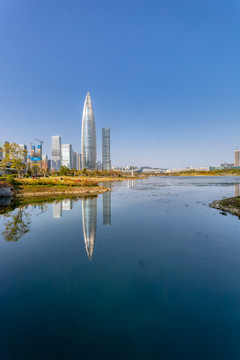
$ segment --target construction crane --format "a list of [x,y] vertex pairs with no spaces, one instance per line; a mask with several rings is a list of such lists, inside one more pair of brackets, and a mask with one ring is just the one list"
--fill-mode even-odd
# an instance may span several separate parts
[[41,142],[40,143],[41,145],[41,149],[42,147],[42,143],[43,145],[44,141],[37,139],[34,140]]

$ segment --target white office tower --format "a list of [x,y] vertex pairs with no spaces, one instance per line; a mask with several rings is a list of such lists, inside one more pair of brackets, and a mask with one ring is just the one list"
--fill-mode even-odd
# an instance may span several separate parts
[[102,128],[102,170],[109,170],[111,169],[110,150],[110,128]]
[[91,98],[89,92],[88,92],[86,96],[83,110],[82,121],[81,147],[82,157],[82,167],[93,171],[96,167],[96,134],[94,114]]
[[58,171],[60,170],[61,162],[61,137],[59,136],[52,136],[52,169]]
[[61,147],[61,166],[64,166],[70,169],[74,168],[73,167],[73,158],[72,145],[70,144],[62,144]]
[[234,166],[236,167],[240,166],[240,153],[238,149],[235,150],[234,159]]

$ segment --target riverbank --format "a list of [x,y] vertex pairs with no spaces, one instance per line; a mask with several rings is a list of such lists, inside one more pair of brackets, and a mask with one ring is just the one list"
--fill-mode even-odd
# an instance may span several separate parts
[[240,176],[240,169],[218,169],[220,170],[199,171],[195,170],[183,171],[174,172],[155,174],[151,174],[151,176],[175,176]]
[[56,178],[49,178],[31,179],[28,178],[24,179],[15,179],[14,182],[15,195],[20,198],[27,197],[44,197],[64,195],[85,196],[98,195],[111,190],[97,183],[97,182],[90,179],[86,180],[87,179]]
[[11,207],[14,202],[13,206],[31,203],[58,199],[80,197],[90,197],[97,196],[106,192],[113,191],[108,187],[98,184],[101,183],[107,183],[112,182],[138,179],[142,178],[146,178],[146,176],[129,177],[95,177],[83,176],[79,177],[59,176],[60,177],[37,178],[17,178],[9,177],[8,180],[0,180],[0,188],[3,193],[9,193],[2,196],[7,196],[12,198]]
[[222,211],[224,212],[228,212],[239,217],[240,217],[240,197],[238,196],[239,197],[225,198],[227,199],[217,200],[210,204],[211,207]]

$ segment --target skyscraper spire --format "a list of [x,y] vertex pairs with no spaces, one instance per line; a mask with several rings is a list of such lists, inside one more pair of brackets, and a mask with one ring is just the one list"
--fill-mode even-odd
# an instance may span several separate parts
[[82,167],[93,171],[96,167],[96,134],[94,114],[91,98],[89,92],[88,92],[86,96],[83,110],[82,121],[82,131],[81,140],[82,162]]

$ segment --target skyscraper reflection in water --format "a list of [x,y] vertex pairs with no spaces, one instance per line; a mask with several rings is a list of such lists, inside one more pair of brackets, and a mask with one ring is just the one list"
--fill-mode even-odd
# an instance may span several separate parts
[[[103,194],[103,225],[111,225],[111,191],[108,192],[104,193]],[[104,186],[110,189],[111,187],[111,183],[105,183]]]
[[52,203],[52,213],[54,218],[61,218],[62,216],[62,201],[54,201],[56,202]]
[[52,213],[54,218],[61,218],[62,216],[62,211],[67,211],[72,210],[73,206],[73,201],[70,199],[63,199],[65,200],[58,201],[56,200],[52,205]]
[[[88,257],[91,262],[95,245],[97,225],[97,205],[98,197],[82,199],[82,211],[83,233],[85,246]],[[70,199],[66,199],[59,201],[55,200],[52,204],[52,213],[54,218],[61,218],[64,211],[68,211],[73,209],[73,201]],[[111,225],[111,192],[107,192],[103,194],[103,225]],[[105,186],[111,189],[111,183],[106,183]]]
[[95,243],[96,234],[97,222],[97,198],[90,198],[86,199],[82,199],[82,212],[83,230],[85,246],[88,257],[90,261],[91,261],[93,254]]
[[235,196],[240,196],[240,184],[235,184],[234,187],[234,196],[237,197]]

